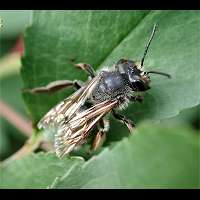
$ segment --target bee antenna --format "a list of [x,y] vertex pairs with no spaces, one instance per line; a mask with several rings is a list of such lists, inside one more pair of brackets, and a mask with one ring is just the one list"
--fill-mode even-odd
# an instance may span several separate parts
[[170,75],[166,73],[155,71],[148,71],[147,74],[154,73],[152,74],[157,74],[165,76],[169,78],[171,78],[171,75]]
[[155,34],[156,28],[157,28],[157,24],[154,24],[154,25],[151,35],[147,44],[145,48],[145,49],[141,62],[141,68],[143,66],[144,60],[146,55],[148,51],[148,49]]

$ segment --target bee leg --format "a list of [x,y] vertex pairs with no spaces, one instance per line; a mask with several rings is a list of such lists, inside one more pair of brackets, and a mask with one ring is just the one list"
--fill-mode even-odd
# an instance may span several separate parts
[[114,110],[112,110],[112,114],[114,118],[115,118],[126,125],[131,133],[131,131],[132,131],[135,126],[133,122],[129,119],[128,119],[124,116],[118,113]]
[[142,98],[144,97],[139,95],[137,96],[129,96],[128,98],[129,100],[135,102],[133,101],[137,101],[141,103],[142,103],[144,98]]
[[100,128],[98,133],[96,135],[92,145],[92,149],[95,150],[102,146],[102,145],[106,138],[106,133],[108,132],[109,128],[109,121],[105,119],[101,119],[99,122],[101,128]]
[[81,63],[77,63],[79,64],[74,64],[74,66],[83,70],[87,72],[91,78],[94,78],[95,76],[95,72],[91,65],[89,64]]
[[58,80],[53,82],[52,82],[47,85],[42,87],[38,87],[31,89],[23,89],[24,92],[37,93],[52,93],[68,87],[73,86],[77,89],[81,88],[81,85],[80,81],[74,80],[76,81],[64,80]]

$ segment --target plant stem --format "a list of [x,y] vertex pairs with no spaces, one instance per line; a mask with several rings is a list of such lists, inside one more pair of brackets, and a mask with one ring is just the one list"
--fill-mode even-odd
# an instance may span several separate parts
[[38,133],[34,133],[19,150],[12,155],[8,158],[2,162],[2,165],[5,165],[11,161],[19,159],[25,156],[30,154],[36,150],[39,146],[42,140],[42,134]]
[[31,123],[26,119],[24,118],[17,112],[6,103],[1,100],[0,101],[0,116],[1,116],[6,119],[6,120],[12,124],[21,132],[26,136],[29,137],[31,136],[33,130],[32,129]]

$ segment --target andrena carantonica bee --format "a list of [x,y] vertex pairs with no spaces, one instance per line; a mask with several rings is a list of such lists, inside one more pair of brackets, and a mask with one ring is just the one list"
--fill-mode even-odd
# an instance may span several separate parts
[[95,149],[102,145],[109,128],[109,122],[105,117],[109,112],[118,120],[126,125],[130,131],[133,129],[134,125],[132,121],[124,116],[118,113],[118,110],[126,108],[129,102],[142,101],[144,96],[138,95],[138,92],[144,92],[150,89],[150,74],[158,74],[170,78],[170,75],[165,73],[154,71],[144,71],[143,66],[144,60],[156,30],[156,25],[154,25],[151,35],[147,44],[142,58],[139,65],[135,61],[127,59],[120,59],[115,65],[113,69],[103,69],[98,72],[93,71],[92,65],[80,63],[75,65],[75,66],[84,70],[88,73],[89,77],[88,81],[82,85],[80,81],[74,80],[76,81],[62,80],[53,82],[44,87],[40,87],[32,89],[28,89],[28,91],[33,93],[54,92],[73,85],[77,90],[76,92],[59,103],[54,107],[39,121],[38,126],[39,129],[43,128],[44,129],[52,126],[57,128],[57,132],[55,136],[55,151],[58,157],[62,157],[72,151],[76,147],[86,142],[90,132],[94,127],[98,125],[99,129],[92,144],[92,148]]

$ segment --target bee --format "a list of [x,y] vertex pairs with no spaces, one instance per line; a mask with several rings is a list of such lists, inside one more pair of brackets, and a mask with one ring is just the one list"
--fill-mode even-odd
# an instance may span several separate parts
[[95,126],[99,125],[99,129],[92,144],[92,148],[96,149],[102,145],[109,128],[109,122],[105,116],[110,113],[118,120],[127,126],[131,132],[134,127],[134,123],[129,119],[118,113],[118,110],[126,108],[129,102],[133,102],[137,101],[142,102],[143,98],[138,92],[144,92],[150,89],[150,78],[149,74],[158,74],[170,78],[169,74],[156,71],[144,71],[143,66],[145,57],[156,31],[156,25],[154,25],[153,30],[147,44],[142,58],[139,64],[132,60],[126,59],[120,59],[115,65],[113,69],[103,69],[96,73],[90,64],[82,64],[84,63],[75,64],[75,66],[84,70],[88,73],[89,77],[88,81],[83,84],[76,80],[75,81],[63,80],[53,82],[44,87],[33,88],[28,90],[33,93],[54,92],[70,86],[77,88],[77,91],[59,103],[54,107],[39,121],[38,126],[39,129],[45,129],[49,127],[57,127],[57,131],[55,135],[55,151],[58,157],[60,158],[69,153],[76,147],[86,143],[89,134]]

